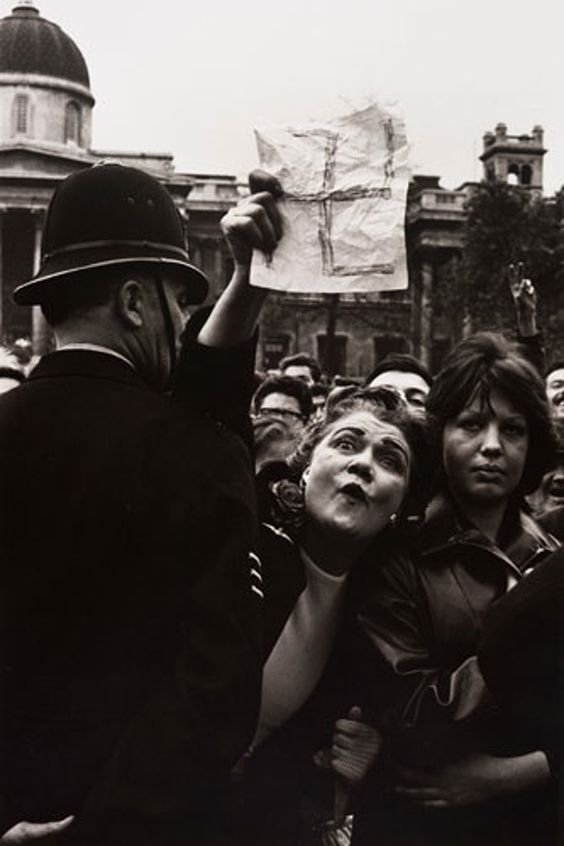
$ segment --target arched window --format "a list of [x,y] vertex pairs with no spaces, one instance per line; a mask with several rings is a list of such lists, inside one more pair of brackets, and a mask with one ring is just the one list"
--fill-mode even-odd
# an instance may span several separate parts
[[72,142],[70,143],[80,144],[81,116],[80,107],[73,101],[67,102],[65,113],[65,143]]
[[14,101],[13,123],[14,129],[14,134],[27,134],[29,127],[29,99],[27,95],[23,94],[17,94]]
[[520,172],[518,164],[511,164],[508,169],[508,175],[507,182],[509,185],[518,186],[520,183]]
[[527,186],[531,184],[532,174],[532,170],[530,165],[524,164],[521,169],[521,184]]

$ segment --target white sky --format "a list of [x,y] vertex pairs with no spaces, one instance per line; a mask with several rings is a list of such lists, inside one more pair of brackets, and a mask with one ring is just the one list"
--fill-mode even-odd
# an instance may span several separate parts
[[[357,100],[374,93],[381,99],[397,99],[403,108],[412,145],[414,172],[440,175],[447,189],[481,176],[482,135],[503,120],[510,134],[529,133],[537,122],[545,128],[545,193],[551,193],[564,183],[564,5],[562,0],[345,0],[285,0],[279,5],[267,0],[111,0],[35,0],[43,16],[59,24],[77,42],[87,62],[96,103],[93,120],[94,148],[173,152],[177,171],[243,174],[257,163],[251,127],[263,120],[292,124],[325,113],[343,111],[341,97]],[[14,0],[0,0],[1,15],[9,14]]]

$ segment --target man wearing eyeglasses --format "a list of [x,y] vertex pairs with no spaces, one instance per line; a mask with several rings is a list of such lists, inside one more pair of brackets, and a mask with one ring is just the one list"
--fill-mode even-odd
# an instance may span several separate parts
[[301,380],[286,376],[272,376],[264,380],[255,393],[253,400],[253,410],[255,417],[267,417],[282,420],[296,430],[302,430],[310,417],[312,406],[311,392],[308,386]]

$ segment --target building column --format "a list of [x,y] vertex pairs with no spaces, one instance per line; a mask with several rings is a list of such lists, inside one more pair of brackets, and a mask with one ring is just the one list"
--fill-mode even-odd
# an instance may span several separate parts
[[7,213],[7,207],[2,205],[0,208],[0,344],[3,344],[4,340],[3,290],[4,280],[4,256],[3,249],[4,237],[3,239],[5,214]]
[[199,241],[195,240],[190,243],[189,255],[189,259],[191,263],[195,265],[198,269],[203,270],[202,263],[202,254],[201,247]]
[[[50,343],[50,330],[41,311],[41,307],[36,305],[32,307],[32,345],[34,355],[40,356],[48,351]],[[41,258],[41,244],[44,216],[44,209],[40,208],[32,209],[34,221],[34,243],[33,266],[33,275],[37,274],[39,270]]]
[[216,279],[217,292],[221,292],[224,288],[223,269],[223,260],[221,246],[221,242],[216,240],[215,245],[214,268]]
[[409,279],[410,311],[409,334],[409,350],[415,357],[419,357],[420,353],[420,338],[421,320],[420,318],[421,294],[420,264],[418,258],[410,268]]
[[427,260],[423,260],[421,267],[421,289],[420,312],[420,360],[426,367],[431,368],[433,335],[433,291],[434,271],[432,263]]

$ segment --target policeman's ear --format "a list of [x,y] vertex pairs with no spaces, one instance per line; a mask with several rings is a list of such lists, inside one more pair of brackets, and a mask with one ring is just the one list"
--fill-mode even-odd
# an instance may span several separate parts
[[146,304],[146,293],[141,283],[135,279],[128,279],[118,289],[116,300],[116,308],[119,316],[129,327],[135,329],[140,328],[145,324]]

